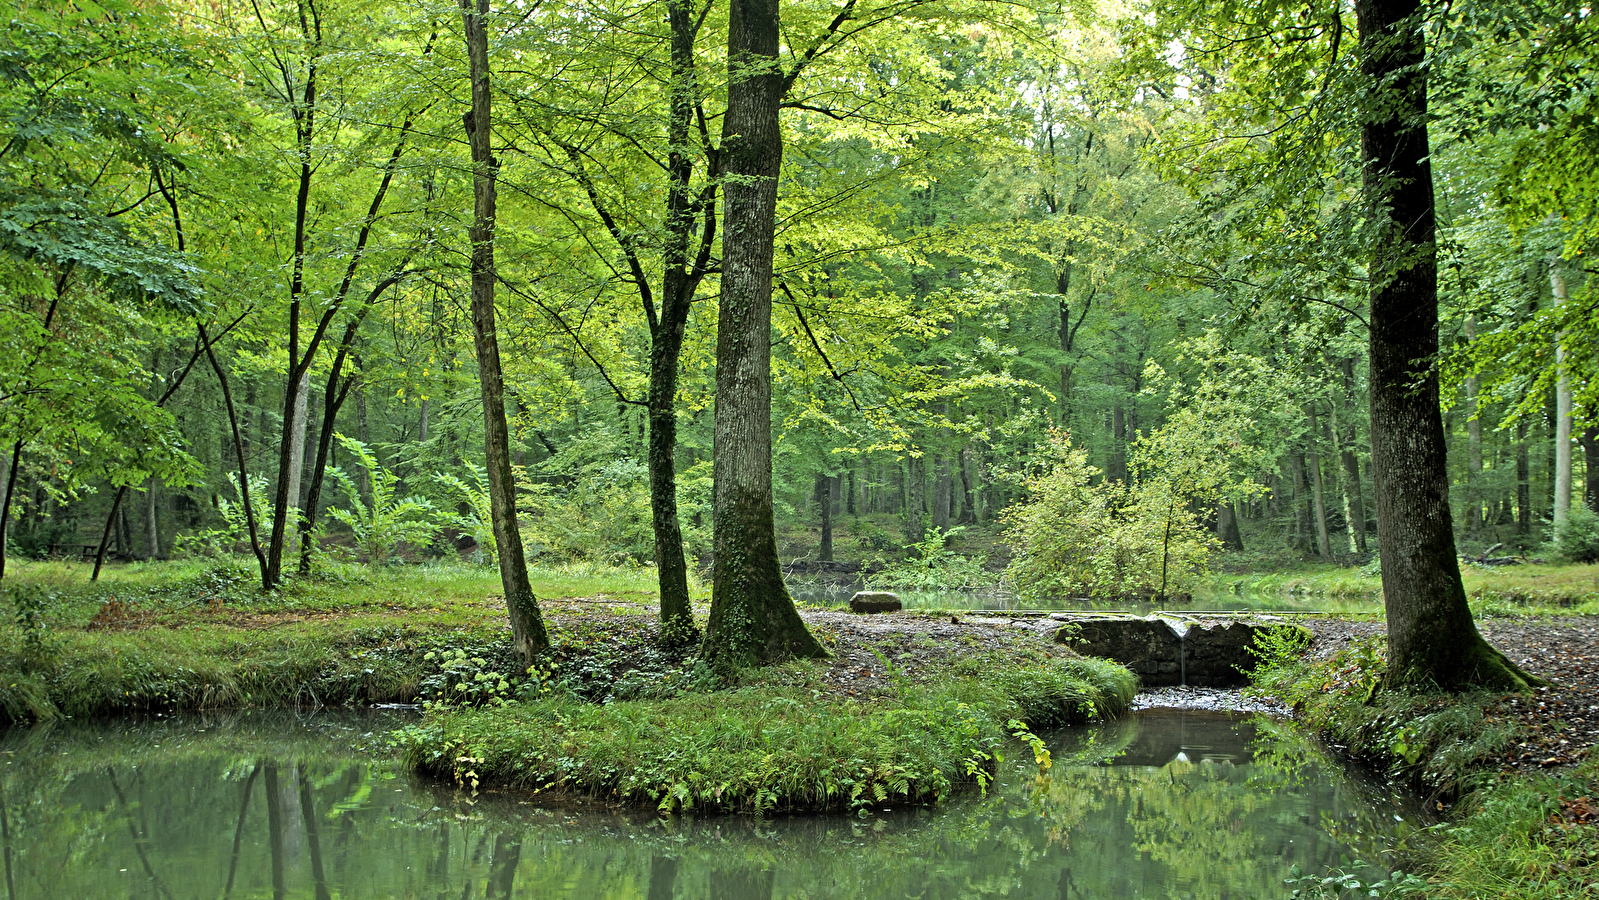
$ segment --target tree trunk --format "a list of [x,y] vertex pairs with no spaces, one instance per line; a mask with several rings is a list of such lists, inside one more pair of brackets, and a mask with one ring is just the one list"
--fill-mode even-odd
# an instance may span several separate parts
[[[667,239],[663,252],[662,299],[658,317],[642,277],[639,285],[650,326],[650,380],[647,399],[648,443],[647,450],[654,540],[660,601],[661,642],[667,646],[691,644],[698,639],[687,584],[687,566],[677,505],[675,463],[676,437],[676,390],[682,344],[693,297],[707,266],[715,226],[713,190],[697,201],[691,189],[694,162],[687,152],[699,98],[694,56],[698,23],[687,0],[669,0],[667,8],[672,58],[667,126],[669,145],[666,223]],[[705,215],[698,254],[691,258],[689,245],[700,213]],[[639,262],[623,242],[631,261]]]
[[919,543],[926,537],[926,521],[924,517],[924,480],[922,475],[923,463],[922,458],[907,458],[903,467],[904,481],[904,537],[907,544]]
[[15,442],[5,462],[3,484],[0,488],[0,581],[4,578],[12,500],[15,488],[24,441]]
[[274,500],[272,530],[268,545],[267,567],[263,586],[268,589],[275,587],[281,578],[283,557],[293,549],[287,546],[289,521],[299,497],[299,483],[303,465],[306,409],[309,391],[309,366],[292,383],[285,404],[285,418],[279,450],[278,483]]
[[1128,473],[1126,457],[1127,422],[1124,408],[1119,404],[1112,409],[1112,444],[1107,476],[1111,480],[1125,484],[1128,480]]
[[833,561],[833,479],[825,475],[817,475],[815,487],[815,496],[821,513],[820,524],[821,531],[818,557],[820,561]]
[[1584,502],[1588,510],[1599,512],[1599,427],[1591,427],[1583,432],[1580,439],[1584,458],[1585,482]]
[[1223,500],[1218,505],[1217,510],[1215,535],[1227,551],[1241,552],[1245,549],[1241,538],[1241,534],[1237,522],[1237,512],[1232,502]]
[[[1556,338],[1555,357],[1557,371],[1556,402],[1552,515],[1554,528],[1557,534],[1563,529],[1569,515],[1572,495],[1572,413],[1573,401],[1562,331]],[[1551,260],[1549,273],[1554,305],[1559,306],[1568,299],[1567,285],[1561,261]]]
[[[371,440],[370,435],[369,414],[364,380],[358,370],[356,383],[353,389],[356,394],[357,428],[357,438],[362,444],[370,446]],[[372,499],[371,475],[363,468],[358,469],[355,478],[358,491],[363,501],[369,503]]]
[[932,518],[934,527],[942,534],[947,534],[950,528],[952,516],[952,489],[953,485],[948,456],[941,450],[935,458],[934,469],[934,493],[932,507]]
[[1312,407],[1309,412],[1308,461],[1311,477],[1312,494],[1314,509],[1314,520],[1317,552],[1322,559],[1330,561],[1333,557],[1327,520],[1324,480],[1319,449],[1320,426],[1318,418]]
[[[1482,514],[1483,498],[1481,492],[1483,465],[1481,414],[1479,407],[1479,383],[1476,375],[1472,374],[1466,379],[1465,386],[1468,444],[1467,473],[1467,533],[1474,538],[1480,533],[1483,523]],[[1465,323],[1465,332],[1469,341],[1476,341],[1476,325],[1474,317],[1468,316]]]
[[1528,431],[1525,417],[1517,421],[1516,472],[1517,477],[1516,500],[1516,532],[1521,535],[1530,535],[1532,514],[1531,505],[1530,463]]
[[1309,497],[1309,483],[1303,451],[1295,450],[1288,457],[1293,483],[1293,506],[1295,517],[1294,530],[1291,545],[1294,550],[1303,551],[1311,546],[1312,519]]
[[145,522],[147,558],[153,560],[162,558],[162,552],[159,527],[159,500],[157,492],[158,480],[152,476],[145,483]]
[[713,450],[714,568],[712,601],[703,652],[709,664],[722,669],[768,664],[792,658],[817,658],[827,655],[800,618],[784,585],[776,547],[772,482],[771,409],[771,298],[777,186],[782,150],[778,116],[782,77],[777,61],[780,28],[778,0],[731,0],[728,39],[729,88],[722,133],[726,175],[722,275],[719,300]]
[[1337,413],[1340,403],[1335,402],[1329,405],[1328,433],[1342,466],[1342,475],[1339,480],[1350,553],[1364,553],[1366,548],[1364,525],[1365,513],[1357,457],[1355,451],[1355,438],[1353,424],[1341,428]]
[[1462,585],[1452,529],[1438,377],[1432,363],[1438,351],[1435,225],[1428,142],[1425,48],[1417,0],[1355,0],[1362,72],[1372,96],[1360,126],[1364,192],[1369,216],[1380,230],[1370,267],[1371,432],[1388,646],[1387,687],[1431,686],[1454,690],[1470,686],[1525,689],[1534,681],[1481,638],[1474,624]]
[[494,255],[497,163],[492,154],[488,35],[485,19],[490,9],[486,0],[470,0],[461,1],[471,79],[471,111],[464,117],[474,166],[474,215],[469,235],[471,242],[471,309],[485,427],[486,465],[491,504],[491,517],[504,593],[517,652],[528,665],[549,648],[547,633],[531,586],[517,518],[508,426],[505,415],[503,378],[497,341],[494,301],[495,278]]

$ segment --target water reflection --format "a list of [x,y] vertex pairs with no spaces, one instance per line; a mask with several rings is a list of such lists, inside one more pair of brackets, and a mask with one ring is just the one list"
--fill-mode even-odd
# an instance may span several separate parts
[[7,897],[254,898],[567,898],[769,900],[778,898],[1161,897],[1227,898],[1277,896],[1290,863],[1313,870],[1380,853],[1404,835],[1387,799],[1342,776],[1289,728],[1264,720],[1196,711],[1146,710],[1115,723],[1050,735],[1056,765],[1041,777],[1029,753],[1014,753],[987,797],[971,796],[940,809],[756,821],[733,817],[661,819],[627,811],[535,806],[516,794],[467,795],[413,780],[387,761],[355,748],[378,743],[394,717],[246,714],[62,727],[9,734],[0,745],[0,832],[4,839]]

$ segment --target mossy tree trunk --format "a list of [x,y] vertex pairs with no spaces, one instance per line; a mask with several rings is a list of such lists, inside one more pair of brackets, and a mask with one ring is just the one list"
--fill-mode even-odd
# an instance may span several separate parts
[[486,463],[492,520],[501,577],[516,650],[528,664],[549,647],[546,630],[531,586],[516,515],[515,490],[504,401],[504,387],[497,342],[494,302],[495,275],[494,252],[497,162],[492,155],[487,30],[488,0],[461,0],[470,68],[472,107],[465,120],[474,166],[474,218],[470,228],[471,252],[471,309],[485,424]]
[[726,175],[722,275],[719,308],[713,450],[714,569],[712,602],[702,654],[713,666],[724,669],[769,664],[797,657],[823,657],[826,652],[806,629],[784,585],[775,539],[771,439],[771,297],[777,185],[782,149],[777,112],[785,81],[778,65],[779,11],[777,0],[731,0],[729,30],[729,91],[723,131],[724,171]]
[[1370,267],[1371,427],[1379,544],[1387,623],[1389,688],[1419,687],[1524,689],[1535,682],[1479,636],[1466,601],[1453,539],[1438,378],[1431,362],[1438,351],[1435,224],[1428,144],[1425,51],[1418,0],[1356,0],[1362,72],[1371,95],[1361,134],[1364,188],[1371,218],[1382,229]]

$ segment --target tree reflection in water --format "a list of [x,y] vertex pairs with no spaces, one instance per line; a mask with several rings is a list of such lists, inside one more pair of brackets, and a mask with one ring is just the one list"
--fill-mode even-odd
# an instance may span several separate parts
[[923,898],[1258,897],[1278,895],[1290,864],[1314,871],[1356,858],[1376,860],[1408,834],[1389,798],[1340,773],[1291,727],[1263,719],[1197,711],[1147,710],[1116,722],[1049,735],[1055,765],[1041,774],[1028,752],[1012,753],[987,797],[967,796],[936,810],[883,810],[848,816],[673,818],[576,806],[541,806],[511,793],[470,796],[414,780],[387,761],[350,748],[398,723],[371,715],[299,717],[261,713],[56,727],[6,735],[0,795],[10,897],[51,896],[350,898],[426,897],[783,900],[790,898]]

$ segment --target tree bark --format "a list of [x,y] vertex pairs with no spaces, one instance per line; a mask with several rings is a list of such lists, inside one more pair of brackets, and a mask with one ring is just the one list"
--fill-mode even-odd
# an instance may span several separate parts
[[952,514],[952,502],[953,484],[949,460],[945,452],[941,451],[935,456],[932,513],[933,526],[942,534],[947,534],[950,529]]
[[1319,449],[1320,427],[1319,420],[1312,406],[1309,411],[1308,454],[1308,465],[1310,470],[1314,513],[1314,520],[1317,552],[1322,559],[1330,561],[1333,557],[1327,518],[1324,480]]
[[820,544],[818,555],[820,561],[833,561],[833,504],[832,479],[825,475],[817,475],[814,493],[821,513],[820,528]]
[[1517,422],[1516,469],[1517,482],[1516,495],[1516,530],[1519,535],[1530,535],[1532,514],[1531,505],[1530,460],[1528,437],[1528,428],[1524,417]]
[[[1483,525],[1481,484],[1483,468],[1481,413],[1479,406],[1479,383],[1476,375],[1472,374],[1465,381],[1468,447],[1467,470],[1467,534],[1474,538],[1479,534]],[[1474,317],[1468,316],[1465,322],[1465,332],[1469,341],[1476,341],[1476,325]]]
[[1111,480],[1125,484],[1128,480],[1128,473],[1126,457],[1127,423],[1125,409],[1119,404],[1112,409],[1112,444],[1107,476]]
[[1589,511],[1599,511],[1599,427],[1590,427],[1581,434],[1580,440],[1584,456],[1585,482],[1584,502]]
[[159,527],[159,501],[157,493],[158,480],[152,476],[146,480],[145,491],[145,524],[147,551],[147,558],[153,560],[162,558],[162,552]]
[[474,215],[471,227],[471,308],[485,426],[486,464],[491,504],[491,515],[503,588],[516,650],[528,665],[549,648],[547,633],[531,586],[517,518],[508,429],[504,406],[504,387],[497,340],[494,301],[495,280],[494,251],[497,163],[492,154],[488,40],[485,20],[489,10],[488,0],[461,1],[470,70],[472,107],[465,120],[474,167]]
[[1388,644],[1386,688],[1431,687],[1456,690],[1471,686],[1522,690],[1535,682],[1479,636],[1467,604],[1453,538],[1438,377],[1431,363],[1438,351],[1435,218],[1427,132],[1426,56],[1419,0],[1355,0],[1362,73],[1371,97],[1361,125],[1363,188],[1370,218],[1380,230],[1370,267],[1371,434]]
[[782,150],[778,116],[783,77],[778,67],[779,9],[777,0],[731,0],[728,39],[729,99],[722,127],[726,176],[722,274],[719,303],[713,449],[713,516],[714,552],[713,595],[703,654],[715,668],[730,669],[827,655],[800,618],[784,585],[776,546],[772,484],[770,334],[772,272],[777,186]]
[[1241,534],[1237,522],[1237,512],[1232,502],[1225,500],[1218,503],[1217,510],[1215,535],[1227,551],[1241,552],[1245,549],[1241,538]]
[[[1556,388],[1556,401],[1552,516],[1554,529],[1558,534],[1564,527],[1569,515],[1572,495],[1572,414],[1573,400],[1562,331],[1556,338],[1555,357],[1557,371]],[[1561,260],[1551,260],[1549,274],[1554,305],[1559,306],[1568,299],[1567,286]]]
[[1293,508],[1295,517],[1293,537],[1290,543],[1294,550],[1303,551],[1311,546],[1312,521],[1309,499],[1309,485],[1303,451],[1295,450],[1289,454],[1288,459],[1293,482]]

